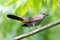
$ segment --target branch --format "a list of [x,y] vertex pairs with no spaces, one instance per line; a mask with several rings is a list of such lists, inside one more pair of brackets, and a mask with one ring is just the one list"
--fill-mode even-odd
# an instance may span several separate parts
[[52,23],[44,26],[40,28],[38,28],[34,30],[33,31],[26,34],[23,34],[18,36],[13,39],[15,40],[19,40],[20,38],[20,40],[29,36],[31,36],[37,33],[45,30],[52,27],[57,25],[60,24],[60,20],[57,21]]

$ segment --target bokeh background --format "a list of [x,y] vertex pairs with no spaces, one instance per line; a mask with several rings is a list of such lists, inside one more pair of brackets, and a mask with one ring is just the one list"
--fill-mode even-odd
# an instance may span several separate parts
[[[10,19],[6,16],[9,14],[11,14],[21,17],[30,18],[28,17],[39,15],[41,13],[45,13],[49,15],[50,16],[46,17],[40,25],[43,26],[58,20],[60,20],[60,0],[0,0],[0,40],[13,40],[13,38],[19,35],[27,33],[35,29],[35,27],[32,27],[30,31],[29,28],[30,27],[24,27],[20,25],[24,24],[20,21]],[[56,25],[58,26],[53,27],[42,32],[36,34],[32,36],[22,39],[23,40],[60,40],[60,25]]]

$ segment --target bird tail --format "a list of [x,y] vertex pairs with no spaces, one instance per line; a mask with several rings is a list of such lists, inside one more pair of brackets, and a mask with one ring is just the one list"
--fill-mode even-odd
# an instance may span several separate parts
[[24,21],[24,19],[14,15],[8,14],[7,17],[15,20]]

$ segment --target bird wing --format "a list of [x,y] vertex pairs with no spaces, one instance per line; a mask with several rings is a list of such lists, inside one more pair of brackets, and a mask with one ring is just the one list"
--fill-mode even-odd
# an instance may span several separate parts
[[35,16],[30,18],[31,20],[29,21],[36,21],[41,20],[41,17],[39,16]]

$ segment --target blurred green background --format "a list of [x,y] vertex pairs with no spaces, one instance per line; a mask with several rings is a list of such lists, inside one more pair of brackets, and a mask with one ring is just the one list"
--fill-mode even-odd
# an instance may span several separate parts
[[[32,16],[39,15],[41,13],[45,13],[49,15],[49,16],[45,18],[41,24],[43,26],[58,20],[60,20],[60,0],[0,0],[0,40],[13,40],[13,38],[19,35],[30,32],[29,27],[23,27],[21,26],[23,23],[19,21],[10,19],[7,17],[7,14],[12,14],[16,15],[20,17],[24,17],[28,18]],[[23,40],[60,40],[60,25],[57,25],[57,26],[46,30],[42,32],[36,34],[32,36],[22,39]],[[31,28],[34,29],[34,27]]]

